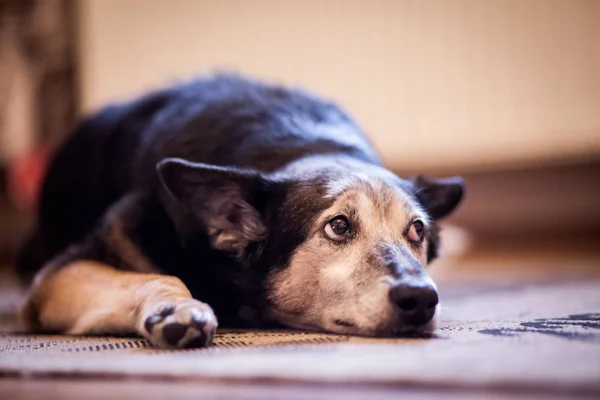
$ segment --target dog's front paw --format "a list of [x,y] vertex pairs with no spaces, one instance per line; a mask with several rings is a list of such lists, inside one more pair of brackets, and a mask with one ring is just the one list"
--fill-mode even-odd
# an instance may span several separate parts
[[165,348],[196,348],[210,345],[217,327],[217,320],[212,309],[206,304],[194,299],[186,299],[171,303],[167,302],[157,305],[143,316],[140,331],[154,346]]

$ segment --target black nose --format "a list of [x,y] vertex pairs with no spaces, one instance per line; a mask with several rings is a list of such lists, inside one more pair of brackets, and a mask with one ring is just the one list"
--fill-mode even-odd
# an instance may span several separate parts
[[401,282],[396,284],[391,288],[390,295],[391,299],[398,307],[405,322],[414,325],[422,325],[428,323],[434,316],[436,307],[439,301],[438,294],[434,287],[429,284],[422,282]]

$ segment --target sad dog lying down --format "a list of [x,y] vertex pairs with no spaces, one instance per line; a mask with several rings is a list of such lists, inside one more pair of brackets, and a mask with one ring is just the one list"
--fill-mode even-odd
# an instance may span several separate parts
[[138,333],[157,346],[169,348],[200,347],[210,344],[217,327],[285,327],[370,336],[385,336],[434,331],[439,310],[438,290],[424,268],[438,255],[438,220],[448,215],[463,198],[463,182],[457,178],[443,180],[403,179],[384,168],[368,139],[350,117],[335,105],[302,91],[269,85],[236,76],[220,75],[165,89],[127,103],[110,106],[83,122],[56,153],[44,182],[36,229],[23,249],[19,267],[23,276],[36,274],[22,312],[28,330],[79,335]]

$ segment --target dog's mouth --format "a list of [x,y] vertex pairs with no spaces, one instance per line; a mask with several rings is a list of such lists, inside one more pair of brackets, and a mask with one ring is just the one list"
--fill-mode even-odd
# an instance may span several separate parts
[[362,337],[385,338],[431,339],[437,337],[430,323],[420,326],[404,326],[391,329],[386,329],[368,330],[362,329],[356,324],[345,319],[334,319],[329,326],[321,326],[310,324],[299,323],[298,321],[290,321],[289,318],[286,322],[279,322],[284,326],[294,329],[306,330],[313,332],[327,332],[335,334],[360,336]]
[[343,327],[350,328],[354,328],[355,326],[356,325],[346,320],[340,319],[335,319],[334,322],[337,325]]
[[435,323],[431,321],[425,324],[417,326],[409,325],[393,326],[389,325],[375,329],[365,329],[354,323],[346,319],[337,318],[331,321],[334,323],[321,329],[327,331],[338,334],[353,335],[368,337],[393,338],[432,338],[436,337],[435,332]]
[[342,316],[330,319],[326,322],[308,321],[303,318],[301,314],[283,312],[271,307],[270,314],[272,319],[283,326],[294,329],[305,330],[313,332],[327,332],[335,334],[352,335],[367,337],[394,338],[431,338],[436,337],[435,332],[437,328],[437,315],[429,321],[423,324],[417,325],[409,324],[396,316],[392,317],[386,321],[371,327],[363,326],[350,318]]

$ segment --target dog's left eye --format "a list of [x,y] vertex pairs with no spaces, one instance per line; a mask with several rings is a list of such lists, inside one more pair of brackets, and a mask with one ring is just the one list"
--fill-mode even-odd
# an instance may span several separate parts
[[345,236],[349,229],[349,224],[347,218],[343,216],[338,216],[329,221],[325,227],[325,232],[327,236],[331,239],[336,240],[341,240]]
[[411,225],[408,232],[408,239],[412,242],[418,244],[423,242],[425,234],[424,223],[420,220],[415,220]]

